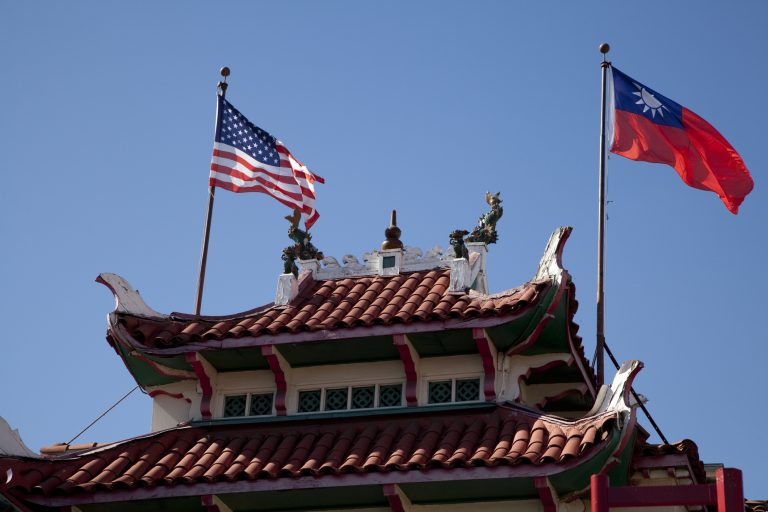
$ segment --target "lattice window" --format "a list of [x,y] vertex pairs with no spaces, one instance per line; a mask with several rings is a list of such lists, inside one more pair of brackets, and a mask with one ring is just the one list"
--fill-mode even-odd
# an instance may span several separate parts
[[360,409],[373,408],[375,404],[375,386],[369,386],[367,387],[356,387],[352,388],[351,408],[355,409]]
[[342,410],[347,409],[348,399],[348,388],[326,389],[325,406],[325,410],[328,411]]
[[395,385],[381,385],[379,388],[379,407],[396,407],[402,405],[402,384],[397,384]]
[[480,386],[479,379],[463,379],[461,380],[456,380],[456,394],[455,401],[458,402],[475,401],[479,400]]
[[264,416],[273,414],[273,393],[267,393],[265,394],[250,394],[250,416]]
[[375,385],[348,387],[326,388],[321,390],[299,391],[297,413],[369,409],[385,407],[402,407],[403,387],[402,383],[397,384]]
[[234,396],[229,396],[225,397],[224,413],[224,417],[236,417],[245,415],[247,395],[236,395]]
[[448,380],[449,381],[435,381],[429,383],[428,404],[450,403],[452,400],[452,381]]
[[315,412],[320,411],[321,399],[321,390],[312,390],[310,391],[303,391],[299,393],[299,399],[298,412]]

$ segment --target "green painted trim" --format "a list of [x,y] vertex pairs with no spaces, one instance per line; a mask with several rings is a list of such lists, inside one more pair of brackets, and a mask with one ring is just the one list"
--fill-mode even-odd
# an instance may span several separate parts
[[619,444],[621,440],[621,431],[615,427],[610,435],[611,439],[601,448],[599,453],[576,467],[559,474],[552,475],[549,480],[560,496],[579,491],[589,487],[591,475],[597,473],[604,467]]
[[619,456],[619,463],[617,464],[609,470],[608,475],[610,480],[611,486],[624,486],[630,484],[630,468],[635,445],[638,434],[638,429],[635,428],[626,446]]
[[[130,372],[138,384],[142,387],[163,385],[181,381],[182,379],[161,375],[154,370],[151,365],[132,356],[128,352],[127,348],[120,344],[116,344]],[[154,361],[157,359],[144,356]]]
[[[547,310],[556,296],[558,287],[551,283],[544,295],[528,314],[516,321],[507,323],[488,329],[494,343],[500,351],[508,351],[526,340],[536,328],[537,325],[542,321]],[[527,319],[527,323],[521,328],[519,324],[523,323]]]

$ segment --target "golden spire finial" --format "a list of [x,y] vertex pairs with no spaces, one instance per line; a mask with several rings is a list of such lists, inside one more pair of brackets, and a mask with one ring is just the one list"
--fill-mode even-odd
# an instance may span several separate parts
[[391,222],[389,227],[385,231],[386,240],[381,245],[381,250],[398,249],[403,249],[403,243],[399,239],[401,235],[401,230],[397,226],[396,210],[393,209],[391,215]]

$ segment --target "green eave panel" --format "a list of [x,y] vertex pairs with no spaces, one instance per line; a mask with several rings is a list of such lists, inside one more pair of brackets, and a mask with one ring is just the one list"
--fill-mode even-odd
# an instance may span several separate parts
[[430,357],[456,355],[478,353],[477,348],[472,336],[471,329],[459,329],[436,332],[408,334],[408,338],[411,342],[421,358],[422,357]]
[[564,363],[549,368],[545,371],[537,372],[532,373],[526,380],[526,384],[530,385],[560,383],[583,383],[583,377],[578,365],[573,364],[569,366]]
[[380,485],[365,485],[340,488],[328,488],[302,489],[283,491],[268,491],[257,493],[219,494],[219,498],[234,511],[240,512],[273,511],[300,511],[324,509],[349,508],[384,507],[387,502]]
[[[550,286],[536,306],[521,316],[497,326],[486,329],[497,348],[501,351],[507,351],[526,340],[531,334],[544,317],[545,314],[556,294],[556,287]],[[557,319],[553,319],[550,323],[557,322]]]
[[[76,506],[84,512],[135,512],[138,508],[143,512],[177,512],[196,511],[204,512],[199,495],[194,497],[184,497],[134,501],[127,501],[93,504],[82,504]],[[68,508],[62,508],[62,510],[68,510]]]
[[568,337],[569,321],[566,314],[566,300],[561,300],[553,312],[554,318],[548,322],[540,334],[535,344],[523,352],[527,355],[534,355],[558,352],[570,352]]
[[608,471],[608,475],[612,486],[617,486],[630,485],[630,467],[632,460],[632,456],[638,434],[638,430],[636,427],[631,435],[630,439],[627,445],[619,456],[619,462]]
[[292,367],[377,361],[399,359],[397,350],[393,343],[391,336],[374,336],[376,337],[358,338],[329,341],[318,341],[284,344],[279,346],[279,350]]
[[260,347],[248,347],[244,348],[234,348],[219,350],[208,350],[200,353],[218,372],[237,371],[261,370],[270,368],[266,359],[262,354]]

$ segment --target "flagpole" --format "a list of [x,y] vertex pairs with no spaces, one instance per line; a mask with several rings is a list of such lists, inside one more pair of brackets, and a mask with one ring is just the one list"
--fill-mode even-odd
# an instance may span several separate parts
[[[215,194],[215,186],[209,185],[208,203],[204,231],[204,238],[201,252],[199,276],[198,280],[195,305],[195,315],[200,315],[202,299],[205,277],[210,230]],[[228,67],[222,67],[220,73],[223,78],[217,85],[217,95],[224,99],[228,85],[226,81],[230,71]],[[216,130],[218,130],[220,119],[220,114],[219,109],[217,106],[216,119]]]
[[606,136],[605,132],[606,118],[606,91],[607,71],[610,65],[606,60],[606,55],[611,47],[606,43],[602,43],[599,48],[604,57],[601,66],[601,112],[600,135],[599,183],[598,259],[597,287],[596,344],[596,371],[597,385],[602,386],[604,382],[604,359],[605,345],[604,322],[604,242],[605,232],[604,228],[605,218],[605,160],[606,150],[605,143]]

